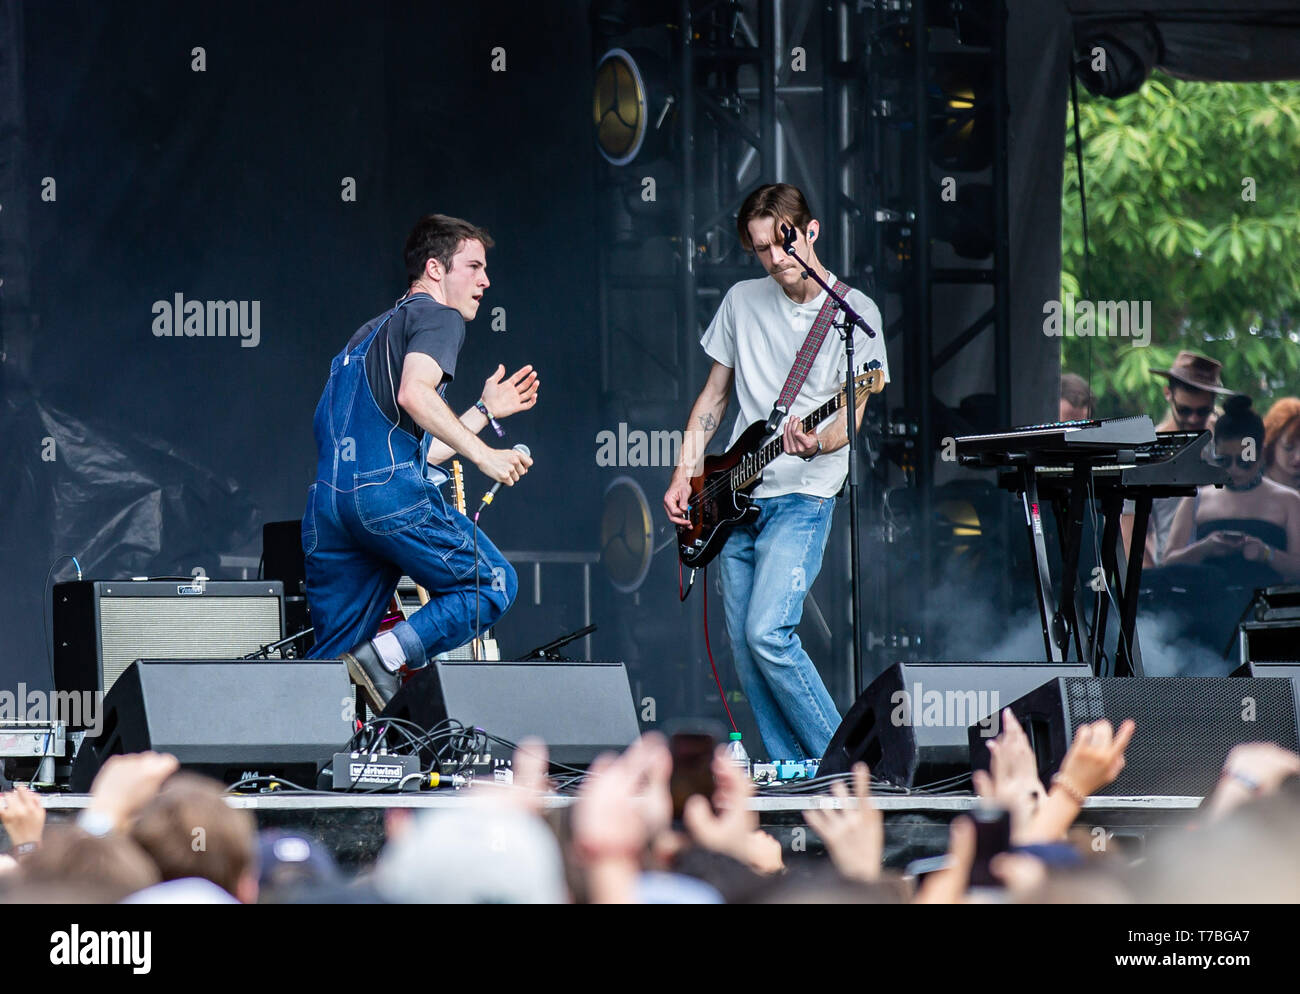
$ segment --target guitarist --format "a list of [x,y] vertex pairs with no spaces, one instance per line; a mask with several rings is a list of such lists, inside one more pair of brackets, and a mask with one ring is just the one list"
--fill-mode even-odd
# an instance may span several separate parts
[[[380,711],[399,687],[398,670],[423,667],[431,656],[471,641],[477,613],[489,627],[506,611],[516,594],[516,572],[486,536],[479,535],[477,562],[473,554],[473,527],[465,516],[447,507],[438,487],[448,476],[435,466],[459,451],[493,480],[512,486],[526,472],[532,460],[514,449],[491,448],[477,437],[490,422],[500,435],[498,420],[536,405],[539,383],[530,365],[506,379],[504,366],[486,381],[479,401],[458,418],[442,397],[452,379],[467,328],[488,285],[485,252],[493,243],[484,231],[460,219],[432,213],[418,221],[407,240],[404,254],[410,285],[394,307],[361,327],[334,360],[313,420],[319,459],[302,524],[308,599],[316,634],[313,658],[341,658],[375,710]],[[429,591],[430,601],[391,630],[375,636],[381,617],[403,572]],[[476,572],[482,605],[474,604]]]
[[[783,453],[770,463],[752,494],[760,510],[756,520],[733,528],[720,554],[727,628],[740,684],[753,710],[769,759],[821,758],[842,718],[797,633],[805,596],[819,573],[836,497],[848,474],[846,405],[814,431],[802,431],[799,419],[835,396],[844,388],[845,350],[837,328],[827,333],[781,428]],[[739,406],[729,446],[753,423],[766,421],[828,296],[782,248],[782,224],[795,229],[794,251],[832,287],[837,282],[819,261],[814,246],[821,230],[799,188],[786,184],[762,185],[746,198],[737,216],[741,247],[758,258],[768,276],[739,282],[728,291],[700,343],[713,362],[709,376],[690,413],[679,463],[663,501],[670,521],[689,526],[690,479],[701,472],[705,449],[720,425],[734,384]],[[888,380],[883,333],[871,338],[856,330],[855,362],[877,361]],[[878,306],[858,290],[849,290],[846,298],[872,328],[881,329]],[[865,397],[855,409],[858,425],[866,405]]]

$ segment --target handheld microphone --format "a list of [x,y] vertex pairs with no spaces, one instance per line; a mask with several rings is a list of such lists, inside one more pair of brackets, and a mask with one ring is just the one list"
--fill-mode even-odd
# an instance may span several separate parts
[[[483,498],[480,507],[474,516],[476,521],[480,513],[491,504],[502,483],[497,481]],[[514,450],[527,457],[531,457],[530,451],[527,445],[520,443],[513,446]]]

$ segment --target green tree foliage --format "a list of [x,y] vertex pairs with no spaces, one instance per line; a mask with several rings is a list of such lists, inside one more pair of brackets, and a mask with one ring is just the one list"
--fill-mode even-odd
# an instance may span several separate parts
[[1068,111],[1063,200],[1063,291],[1097,300],[1152,301],[1151,343],[1142,349],[1123,337],[1062,337],[1062,368],[1089,376],[1103,417],[1147,411],[1159,422],[1166,410],[1161,390],[1164,381],[1150,375],[1150,369],[1167,369],[1180,349],[1193,349],[1223,362],[1225,385],[1253,395],[1261,412],[1277,397],[1300,394],[1300,81],[1236,84],[1180,81],[1157,73],[1137,93],[1116,101],[1080,93],[1080,117],[1091,251],[1086,288],[1072,111]]

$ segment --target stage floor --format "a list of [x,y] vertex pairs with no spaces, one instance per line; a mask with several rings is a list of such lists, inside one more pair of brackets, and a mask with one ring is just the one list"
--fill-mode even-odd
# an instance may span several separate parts
[[[476,800],[464,790],[398,794],[349,795],[329,792],[278,792],[228,797],[230,805],[252,811],[260,827],[305,832],[324,842],[342,866],[356,870],[374,861],[384,841],[384,812],[388,809],[444,810],[472,805]],[[1127,855],[1141,855],[1149,836],[1186,825],[1203,800],[1195,796],[1089,797],[1076,823],[1090,833],[1095,848],[1117,846]],[[872,802],[884,813],[886,840],[884,859],[886,866],[900,869],[913,859],[940,854],[947,849],[949,821],[977,803],[974,795],[877,795]],[[816,808],[840,808],[846,803],[830,795],[808,794],[793,796],[759,796],[752,799],[749,807],[758,813],[761,827],[780,841],[788,857],[822,854],[821,842],[803,820],[803,812]],[[44,800],[52,822],[70,819],[89,802],[88,794],[44,794]],[[564,807],[575,802],[574,795],[549,794],[542,799],[546,808]]]

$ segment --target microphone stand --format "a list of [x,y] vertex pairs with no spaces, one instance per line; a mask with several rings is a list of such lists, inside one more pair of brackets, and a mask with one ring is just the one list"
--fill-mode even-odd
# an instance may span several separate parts
[[836,326],[845,345],[846,361],[844,382],[849,466],[848,476],[851,558],[850,567],[853,688],[853,701],[857,700],[864,688],[861,648],[859,519],[858,490],[857,428],[854,383],[854,327],[861,327],[870,339],[876,337],[876,333],[855,310],[794,251],[796,233],[792,226],[782,224],[781,229],[783,240],[783,251],[803,267],[803,279],[811,278],[826,291],[842,315]]

